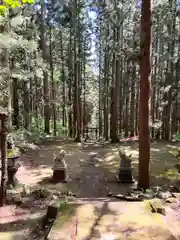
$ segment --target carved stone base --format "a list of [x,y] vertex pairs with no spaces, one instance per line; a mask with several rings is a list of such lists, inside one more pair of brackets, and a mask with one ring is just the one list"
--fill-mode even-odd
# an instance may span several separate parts
[[53,172],[52,181],[56,183],[61,182],[67,182],[67,176],[66,169],[54,169]]
[[7,184],[8,186],[12,185],[14,187],[17,185],[18,181],[16,177],[16,174],[18,170],[18,168],[16,168],[8,167],[7,174],[8,172],[8,177]]
[[131,172],[121,171],[120,171],[118,175],[116,177],[118,182],[121,183],[130,183],[128,184],[133,183],[135,182],[132,176],[132,173]]

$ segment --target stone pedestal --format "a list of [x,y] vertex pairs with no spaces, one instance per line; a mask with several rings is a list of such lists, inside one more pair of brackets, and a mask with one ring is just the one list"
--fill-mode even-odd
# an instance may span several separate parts
[[8,166],[7,170],[8,176],[7,185],[12,185],[14,187],[16,186],[18,182],[16,176],[16,174],[20,166],[20,162],[18,160],[19,157],[15,157],[17,158],[9,159],[8,160]]
[[117,177],[118,182],[125,183],[134,183],[133,176],[132,178],[132,173],[128,170],[124,170],[120,169],[119,171],[118,178]]
[[12,185],[14,188],[17,184],[17,180],[16,176],[15,176],[18,170],[17,168],[10,168],[12,167],[8,168],[7,173],[8,173],[8,177],[7,184],[8,186]]
[[120,163],[119,172],[117,178],[118,182],[125,183],[134,183],[133,177],[132,174],[133,167],[132,169],[131,159],[124,154],[125,153],[119,152],[120,158],[121,158]]
[[62,168],[63,169],[54,169],[53,172],[53,182],[57,183],[60,182],[67,182],[67,176],[66,169]]
[[64,159],[65,155],[65,151],[63,150],[61,150],[59,154],[60,155],[54,155],[53,172],[52,181],[56,183],[61,182],[67,182],[67,165]]

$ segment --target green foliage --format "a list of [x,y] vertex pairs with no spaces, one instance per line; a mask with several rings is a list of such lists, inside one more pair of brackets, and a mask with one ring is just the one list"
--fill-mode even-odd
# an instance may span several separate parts
[[17,7],[22,7],[23,4],[32,4],[36,1],[32,0],[24,0],[20,1],[16,0],[2,0],[3,4],[0,5],[0,15],[4,15],[8,10],[9,8],[13,8],[13,9]]
[[32,131],[34,132],[24,129],[25,128],[21,128],[12,132],[13,137],[15,140],[15,142],[23,142],[28,141],[32,142],[36,141],[40,139],[40,132],[38,131]]
[[170,180],[179,180],[180,179],[180,175],[178,171],[176,170],[178,169],[172,168],[173,169],[169,169],[159,176],[164,177]]
[[68,202],[62,202],[61,200],[60,205],[60,209],[59,209],[61,213],[60,217],[57,219],[54,225],[54,229],[58,229],[62,224],[72,218],[72,216],[76,215],[75,214],[75,210],[76,210],[74,205],[70,204],[66,203]]
[[[0,65],[4,67],[0,67],[0,102],[3,107],[8,107],[8,99],[12,98],[12,117],[14,120],[14,115],[18,115],[19,121],[17,125],[20,129],[14,132],[18,139],[25,141],[36,141],[44,136],[44,97],[43,86],[44,70],[47,70],[48,75],[49,93],[49,105],[51,109],[53,101],[56,105],[57,119],[56,123],[57,127],[57,136],[67,135],[67,127],[62,126],[62,107],[65,101],[65,114],[72,110],[73,102],[68,103],[68,94],[65,94],[65,100],[63,98],[63,86],[64,82],[68,92],[70,73],[74,74],[73,64],[74,54],[74,37],[76,34],[77,48],[77,59],[82,67],[82,83],[86,77],[86,88],[82,87],[82,95],[85,91],[87,101],[92,105],[96,105],[97,111],[98,95],[98,82],[92,69],[90,60],[91,52],[91,33],[89,30],[89,18],[87,13],[85,13],[84,0],[80,0],[76,9],[73,5],[59,2],[60,1],[36,2],[37,8],[32,4],[34,0],[4,0],[1,5],[3,17],[0,13]],[[48,60],[44,59],[43,55],[42,46],[41,12],[39,7],[43,6],[45,13],[43,18],[45,42]],[[48,61],[52,57],[53,66],[53,78],[56,91],[55,101],[51,99],[51,67]],[[9,76],[11,76],[12,84],[12,90],[15,88],[17,102],[17,106],[14,106],[14,96],[9,92],[8,83]],[[75,29],[72,25],[72,18],[74,18],[73,11],[76,11],[76,17],[78,20],[79,29]],[[52,36],[52,52],[51,57],[49,52],[50,40],[50,28]],[[94,110],[90,109],[88,118],[92,117],[96,118]],[[53,135],[53,124],[50,120],[50,128]],[[9,59],[9,64],[4,57],[6,54]],[[61,63],[64,62],[64,70]],[[29,130],[23,128],[25,125]],[[72,32],[70,35],[70,27]],[[89,106],[85,107],[89,110]],[[78,53],[78,48],[81,49]],[[30,111],[27,110],[29,107]]]
[[[52,132],[48,135],[43,132],[44,130],[44,125],[43,118],[39,118],[38,120],[33,119],[32,124],[30,125],[28,130],[22,127],[17,130],[13,130],[12,132],[13,138],[14,138],[16,142],[38,142],[39,140],[47,138],[52,136]],[[63,127],[62,125],[62,121],[57,121],[57,136],[63,136],[65,135],[67,131],[67,127]],[[53,128],[53,124],[51,121],[51,128]]]
[[175,139],[177,140],[175,141],[180,141],[180,133],[177,133]]

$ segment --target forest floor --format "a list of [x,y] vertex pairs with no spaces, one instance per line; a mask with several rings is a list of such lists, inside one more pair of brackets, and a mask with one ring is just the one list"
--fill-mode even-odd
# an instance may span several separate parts
[[[133,176],[137,179],[138,147],[137,143],[107,144],[103,145],[96,143],[76,143],[72,141],[62,140],[55,141],[50,141],[40,145],[35,149],[30,150],[21,157],[22,165],[17,174],[18,180],[22,183],[33,188],[42,188],[51,191],[66,192],[70,191],[76,194],[76,198],[72,201],[60,207],[61,215],[55,223],[49,235],[49,239],[54,240],[68,240],[72,239],[77,240],[100,239],[115,240],[122,239],[158,239],[167,240],[180,239],[180,195],[177,195],[177,199],[176,204],[174,203],[167,205],[167,212],[166,216],[152,213],[147,206],[147,201],[130,203],[130,202],[117,201],[107,197],[109,192],[115,194],[119,193],[123,194],[135,187],[136,183],[132,185],[125,185],[117,183],[115,175],[117,174],[119,163],[119,159],[118,152],[119,148],[124,149],[126,153],[132,154],[133,164],[134,169]],[[23,239],[30,229],[35,226],[44,213],[47,202],[38,200],[33,202],[29,202],[19,207],[10,206],[0,209],[0,240],[19,240]],[[151,186],[160,186],[167,187],[174,184],[180,176],[173,167],[178,161],[167,152],[177,145],[167,142],[151,143]],[[65,149],[66,153],[65,159],[68,166],[68,183],[49,184],[48,180],[52,175],[52,162],[53,154],[61,149]],[[72,235],[75,224],[77,222],[77,235],[74,239]]]

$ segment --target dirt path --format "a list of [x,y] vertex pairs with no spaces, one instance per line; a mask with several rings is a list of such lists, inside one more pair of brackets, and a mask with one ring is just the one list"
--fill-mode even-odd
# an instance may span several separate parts
[[[108,192],[119,193],[127,192],[132,186],[128,186],[117,184],[115,174],[118,170],[119,160],[118,151],[120,144],[103,146],[96,144],[79,144],[69,141],[63,141],[59,140],[50,144],[42,145],[35,151],[31,151],[22,157],[23,165],[18,172],[17,176],[20,182],[29,186],[40,186],[49,190],[55,190],[61,192],[70,191],[76,194],[77,199],[74,204],[70,204],[68,208],[64,211],[51,232],[50,240],[66,240],[73,239],[71,235],[76,217],[78,220],[78,235],[75,240],[102,239],[114,240],[123,239],[155,239],[170,240],[178,239],[171,234],[173,227],[169,230],[164,219],[160,218],[149,213],[145,206],[139,203],[114,202],[106,197]],[[174,147],[167,144],[151,144],[151,168],[152,182],[157,185],[169,183],[173,179],[174,173],[170,175],[170,178],[165,180],[163,174],[166,169],[172,168],[176,161],[168,154],[168,150]],[[66,152],[66,160],[68,167],[68,181],[65,185],[61,183],[54,185],[47,182],[47,178],[52,176],[52,158],[53,154],[63,148]],[[23,223],[19,220],[17,221],[11,220],[10,223],[13,233],[17,230],[23,229],[22,232],[28,230],[30,224],[32,228],[30,217],[37,212],[32,209],[29,213],[29,217],[21,214],[20,218],[27,223]],[[133,159],[134,172],[134,176],[137,176],[138,149],[136,144],[124,144],[120,146],[132,155]],[[18,233],[18,237],[9,238],[5,238],[0,235],[0,239],[6,240],[11,239],[22,239],[23,234]],[[0,233],[3,227],[0,221]],[[43,209],[36,214],[42,214]],[[1,215],[0,220],[4,217]],[[180,235],[178,231],[176,235]]]
[[[108,191],[124,193],[128,190],[128,186],[117,184],[115,174],[117,174],[119,163],[119,159],[118,150],[120,146],[122,148],[127,152],[132,155],[134,171],[133,174],[136,179],[137,175],[138,153],[137,144],[127,144],[119,145],[121,144],[103,146],[96,144],[79,144],[68,141],[57,141],[48,145],[41,145],[37,151],[33,151],[22,157],[22,160],[24,164],[18,172],[18,179],[24,184],[31,185],[36,185],[38,184],[49,189],[55,189],[61,192],[68,190],[76,193],[77,197],[103,197],[107,196]],[[175,146],[161,143],[159,144],[153,143],[151,146],[151,181],[153,185],[162,185],[164,186],[172,181],[177,177],[175,172],[169,172],[165,175],[163,175],[167,169],[172,168],[178,161],[168,154],[168,150]],[[68,166],[68,184],[62,184],[52,185],[43,180],[52,175],[52,161],[53,153],[57,152],[62,148],[66,151],[66,155],[65,159]]]
[[[63,144],[65,143],[58,144],[57,143],[52,145],[47,146],[43,146],[37,151],[23,157],[24,166],[20,169],[17,175],[20,181],[28,185],[36,185],[38,184],[49,189],[55,189],[61,192],[67,191],[71,191],[76,194],[77,197],[106,197],[108,193],[107,176],[115,181],[115,177],[114,173],[110,171],[100,164],[103,160],[102,154],[104,154],[101,146],[87,145],[83,146],[72,143],[73,144]],[[58,152],[62,147],[67,153],[65,158],[68,166],[68,180],[67,184],[61,184],[52,185],[43,180],[52,175],[52,159],[53,153]]]
[[105,180],[105,173],[103,169],[98,164],[98,160],[97,162],[96,156],[90,155],[86,161],[86,162],[83,167],[83,169],[80,175],[80,181],[79,192],[77,196],[78,197],[106,197],[108,193],[108,189],[107,184]]

